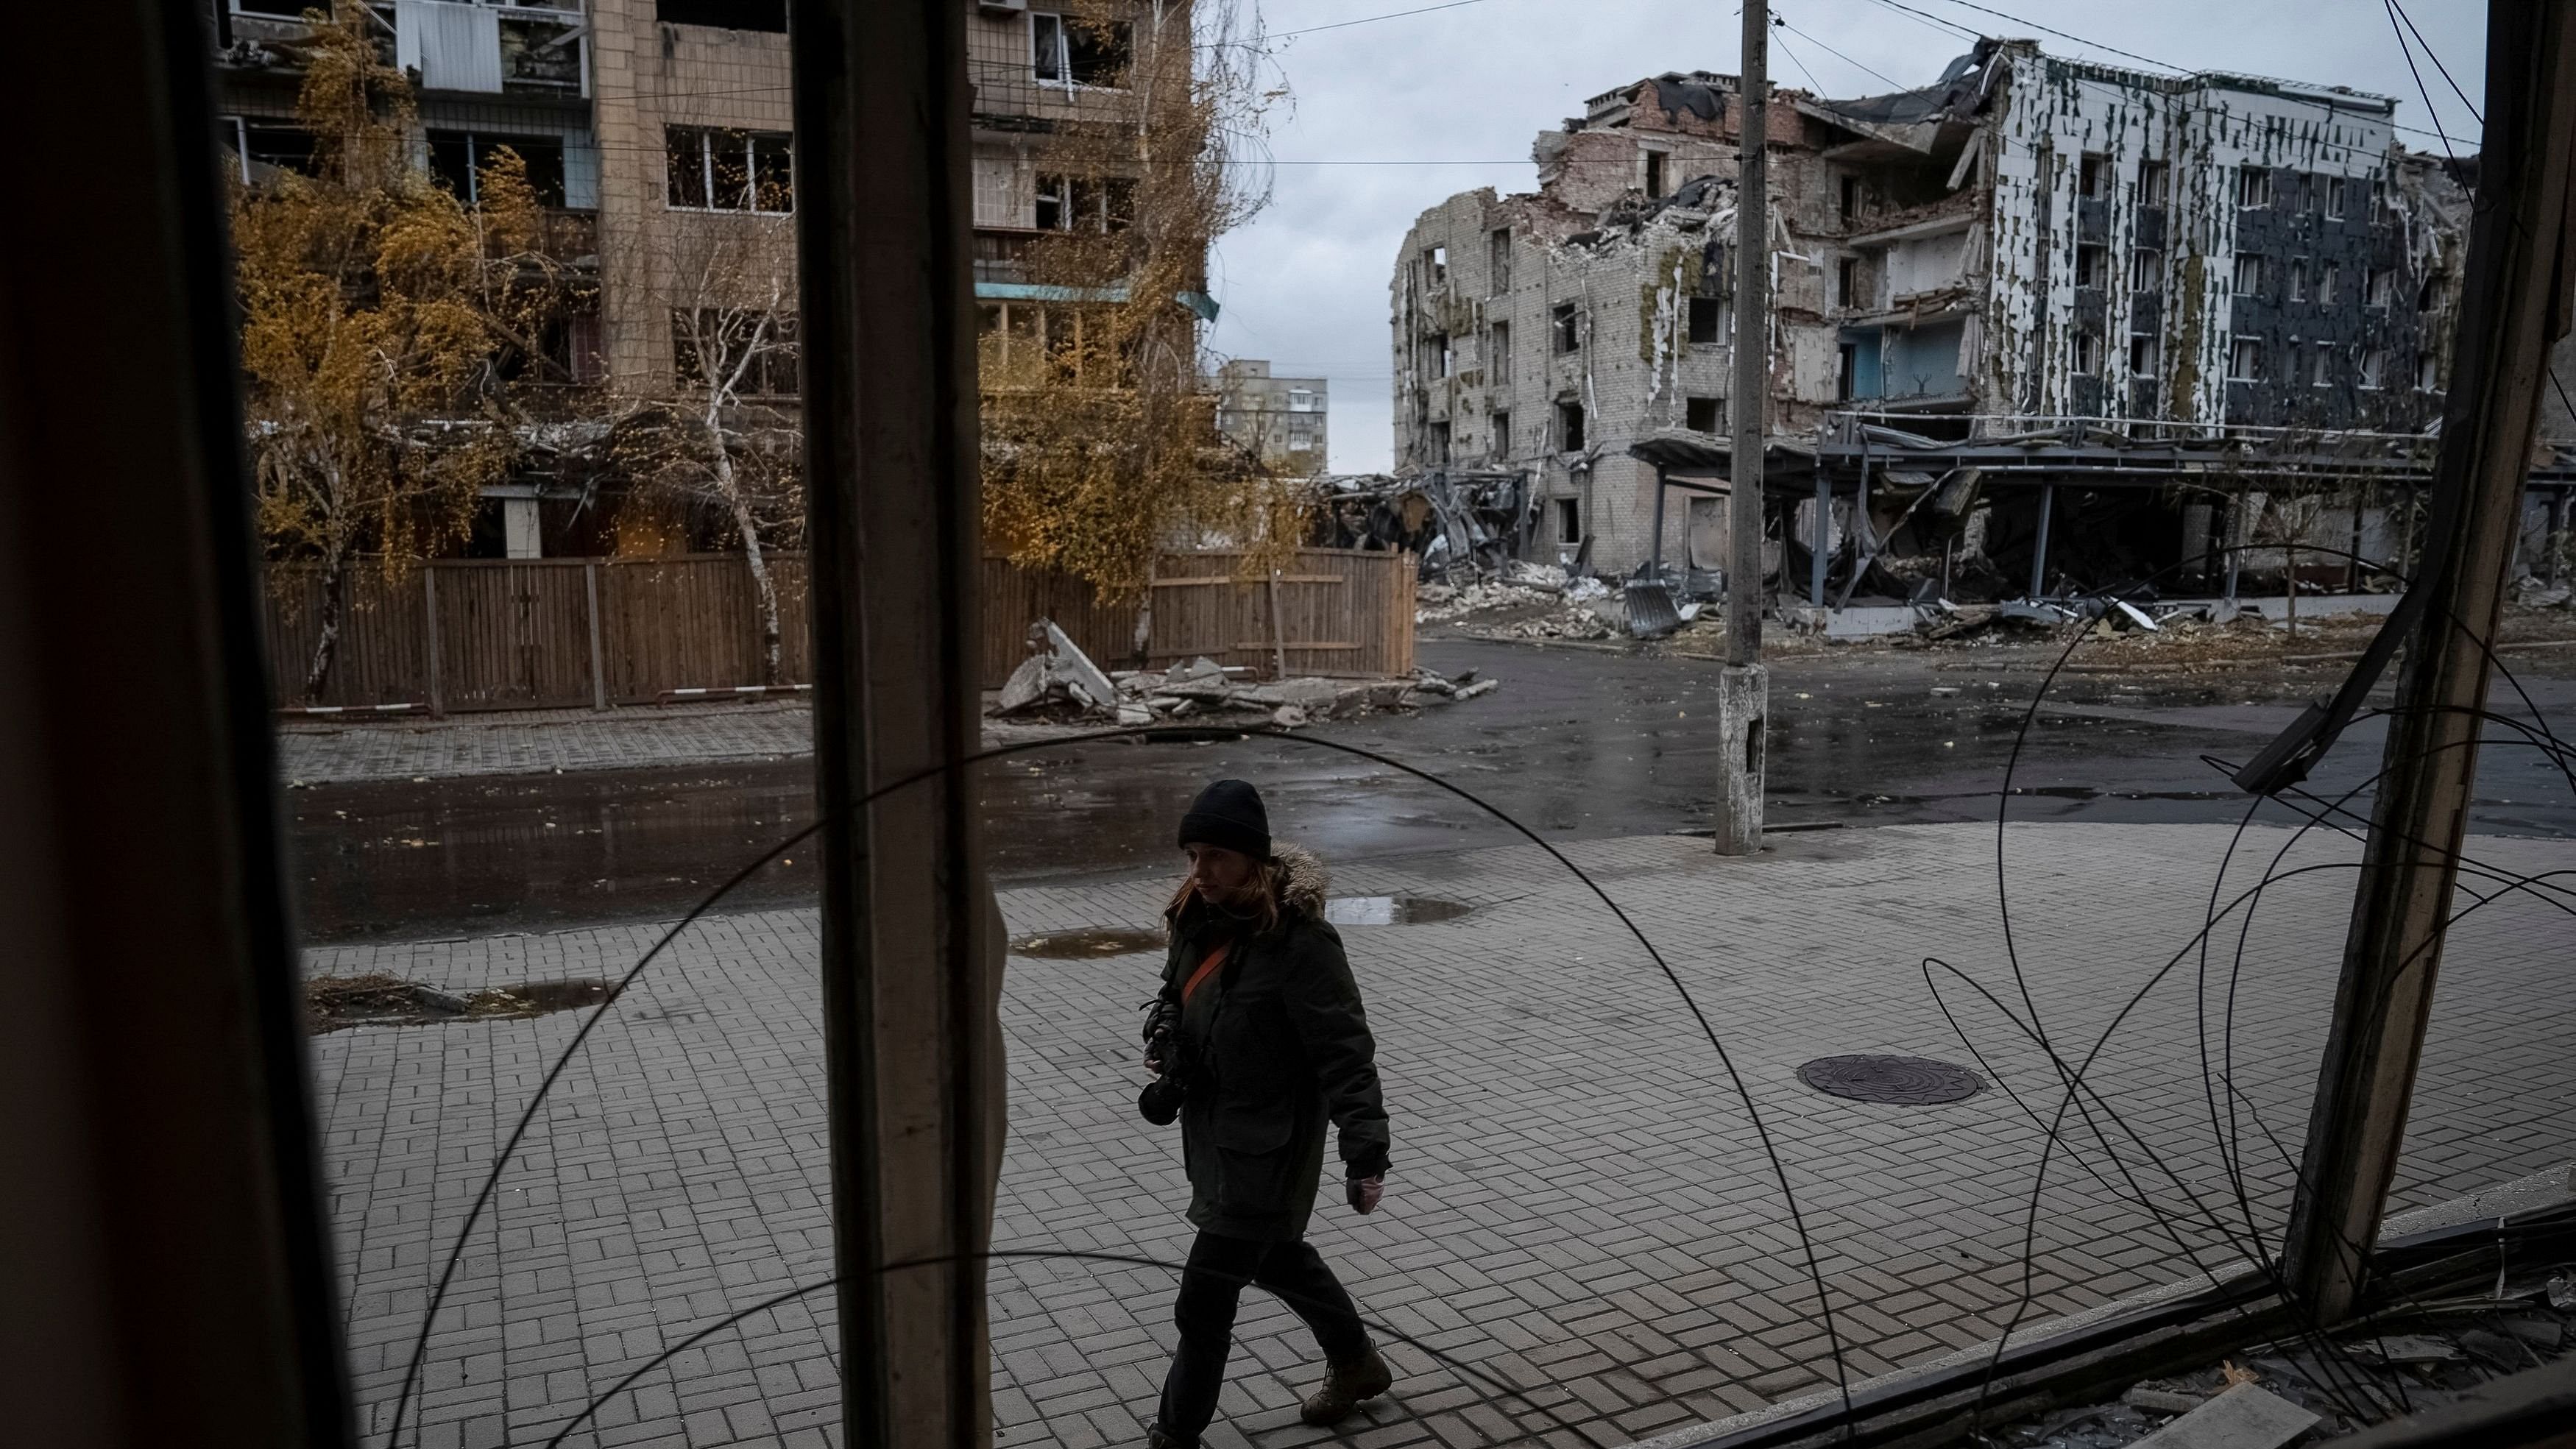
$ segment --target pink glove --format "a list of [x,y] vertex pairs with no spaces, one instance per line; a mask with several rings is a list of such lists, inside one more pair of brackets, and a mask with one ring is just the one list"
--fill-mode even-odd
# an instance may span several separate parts
[[1373,1211],[1381,1202],[1383,1191],[1383,1176],[1346,1179],[1347,1197],[1350,1206],[1358,1213],[1365,1215]]

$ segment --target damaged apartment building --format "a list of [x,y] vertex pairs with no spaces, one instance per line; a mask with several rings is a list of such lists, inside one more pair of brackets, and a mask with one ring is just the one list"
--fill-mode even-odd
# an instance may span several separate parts
[[[598,419],[647,399],[698,399],[711,372],[733,376],[748,434],[782,450],[795,448],[799,388],[790,0],[372,0],[364,6],[389,58],[413,78],[416,114],[414,162],[470,205],[482,169],[503,146],[519,155],[550,220],[549,250],[589,279],[592,303],[551,330],[544,407],[522,475],[487,488],[471,551],[513,557],[613,551],[619,495]],[[966,12],[972,103],[974,289],[988,353],[1038,345],[1077,325],[1083,299],[1027,282],[1020,262],[1033,239],[1107,221],[1115,185],[1071,179],[1049,166],[1050,144],[1069,128],[1093,137],[1137,124],[1140,103],[1125,82],[1145,36],[1114,0],[952,0]],[[313,142],[295,123],[310,35],[302,13],[329,0],[202,0],[229,168],[243,185],[312,166]],[[1187,4],[1154,7],[1166,31],[1188,34]]]
[[[2429,465],[2467,220],[2464,194],[2442,164],[2396,144],[2393,101],[2348,90],[2226,75],[2155,76],[2048,56],[2034,42],[1984,40],[1922,89],[1844,101],[1775,88],[1770,115],[1771,382],[1763,406],[1773,567],[1781,591],[1820,603],[1943,592],[2038,593],[2192,574],[2281,528],[2380,560],[2394,547]],[[1398,468],[1523,479],[1522,553],[1551,559],[1590,542],[1594,567],[1622,572],[1652,557],[1713,567],[1722,555],[1730,398],[1737,95],[1731,76],[1669,74],[1603,95],[1537,143],[1538,192],[1461,194],[1422,214],[1399,252],[1392,289]]]

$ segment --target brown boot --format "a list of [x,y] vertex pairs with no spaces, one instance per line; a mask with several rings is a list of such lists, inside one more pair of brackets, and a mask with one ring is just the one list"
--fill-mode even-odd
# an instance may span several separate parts
[[1379,1353],[1373,1349],[1354,1363],[1331,1365],[1326,1381],[1302,1404],[1301,1417],[1307,1425],[1322,1426],[1337,1422],[1351,1414],[1360,1403],[1385,1393],[1392,1383],[1391,1372]]

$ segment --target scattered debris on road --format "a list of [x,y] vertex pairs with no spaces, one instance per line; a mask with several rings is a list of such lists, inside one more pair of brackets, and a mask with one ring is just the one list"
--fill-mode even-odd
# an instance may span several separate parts
[[518,1019],[597,1004],[610,994],[611,982],[593,978],[530,982],[458,995],[422,983],[377,973],[313,978],[305,983],[306,1024],[311,1035],[356,1026],[437,1024],[448,1021]]
[[1307,676],[1255,682],[1245,666],[1222,666],[1203,656],[1162,670],[1103,671],[1051,621],[1041,619],[1029,630],[1031,653],[1005,684],[988,713],[995,718],[1058,722],[1113,722],[1122,726],[1260,716],[1283,728],[1386,711],[1408,712],[1477,698],[1498,688],[1498,681],[1476,678],[1473,669],[1453,679],[1423,667],[1402,677],[1374,680]]

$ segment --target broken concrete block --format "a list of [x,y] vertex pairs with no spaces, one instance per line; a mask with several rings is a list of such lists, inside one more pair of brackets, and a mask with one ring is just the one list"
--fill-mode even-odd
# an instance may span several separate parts
[[2241,1383],[2205,1402],[2136,1444],[2135,1449],[2283,1449],[2320,1422],[2320,1416],[2251,1383]]
[[1461,702],[1473,699],[1492,692],[1500,687],[1498,681],[1488,679],[1477,681],[1458,690],[1454,697]]
[[1144,726],[1153,723],[1155,716],[1152,710],[1141,704],[1121,704],[1115,708],[1115,722],[1122,727]]
[[2137,1408],[2163,1414],[2187,1414],[2207,1401],[2203,1395],[2139,1386],[2133,1387],[2123,1394],[2121,1401]]
[[1039,653],[1023,661],[1014,671],[1001,689],[996,709],[997,714],[1008,715],[1031,707],[1046,698],[1051,680],[1048,656]]
[[1051,620],[1042,619],[1038,622],[1043,628],[1053,658],[1052,669],[1095,707],[1111,706],[1118,697],[1117,688],[1089,657]]
[[2161,632],[2161,626],[2149,616],[2133,605],[2123,600],[2114,600],[2114,607],[2135,627],[2151,632]]
[[1271,724],[1281,728],[1295,728],[1304,726],[1309,720],[1309,715],[1303,707],[1293,704],[1282,704],[1275,709],[1271,716]]
[[2418,1336],[2396,1335],[2355,1340],[2347,1346],[2357,1355],[2391,1365],[2461,1361],[2464,1355],[2457,1346],[2439,1339]]

